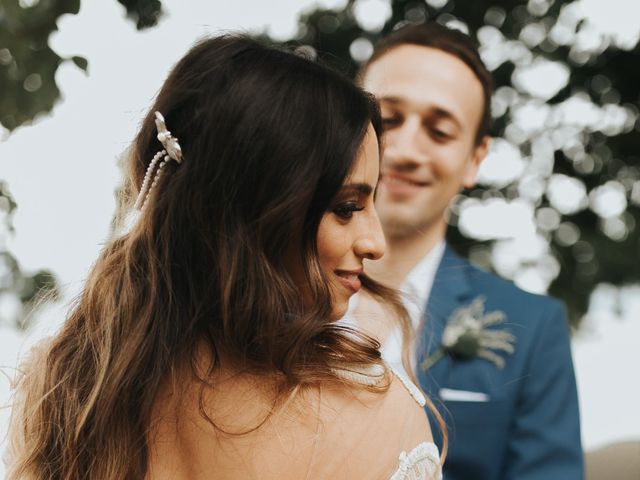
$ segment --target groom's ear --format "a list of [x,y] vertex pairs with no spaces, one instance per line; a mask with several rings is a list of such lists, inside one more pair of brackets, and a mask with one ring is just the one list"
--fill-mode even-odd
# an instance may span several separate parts
[[485,135],[475,147],[474,147],[469,160],[463,181],[463,186],[466,188],[472,188],[476,183],[476,179],[478,171],[483,160],[485,159],[488,152],[491,141],[491,136]]

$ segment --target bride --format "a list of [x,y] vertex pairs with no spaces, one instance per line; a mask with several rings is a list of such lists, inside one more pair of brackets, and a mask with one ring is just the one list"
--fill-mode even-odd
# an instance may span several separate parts
[[372,203],[379,173],[379,114],[374,101],[342,76],[308,60],[243,37],[225,36],[201,41],[180,60],[163,85],[131,148],[129,193],[140,215],[130,230],[109,242],[97,261],[81,295],[60,332],[33,351],[17,381],[11,428],[10,479],[381,479],[439,479],[440,460],[423,407],[426,400],[409,380],[392,372],[381,360],[377,341],[336,321],[346,312],[349,297],[362,288],[393,307],[408,336],[407,318],[394,294],[363,275],[363,259],[378,259],[384,252],[384,238]]

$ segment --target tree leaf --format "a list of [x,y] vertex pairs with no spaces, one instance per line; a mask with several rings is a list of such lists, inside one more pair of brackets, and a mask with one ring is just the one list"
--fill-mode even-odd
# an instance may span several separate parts
[[127,17],[134,21],[138,30],[143,30],[143,29],[155,26],[162,14],[162,3],[158,0],[116,0],[126,8],[127,13]]
[[86,73],[88,73],[88,60],[85,58],[81,56],[72,56],[71,59],[75,65],[81,69]]

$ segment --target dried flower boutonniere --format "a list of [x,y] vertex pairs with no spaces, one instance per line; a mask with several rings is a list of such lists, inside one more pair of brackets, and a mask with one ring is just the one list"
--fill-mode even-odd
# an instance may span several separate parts
[[496,367],[502,369],[506,360],[495,351],[501,351],[511,355],[514,351],[515,336],[508,330],[489,329],[488,327],[504,323],[507,316],[501,311],[496,311],[485,313],[484,308],[485,300],[484,296],[479,296],[469,305],[456,309],[447,321],[439,348],[435,351],[421,363],[420,367],[424,372],[431,367],[447,353],[466,360],[476,357],[483,358],[495,364]]

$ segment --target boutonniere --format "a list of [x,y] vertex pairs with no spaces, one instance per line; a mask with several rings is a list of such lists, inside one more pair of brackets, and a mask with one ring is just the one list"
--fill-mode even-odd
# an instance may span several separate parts
[[505,362],[504,358],[495,352],[503,352],[511,355],[515,349],[514,345],[516,340],[515,336],[507,329],[488,328],[505,322],[507,316],[501,311],[485,312],[485,296],[479,296],[470,304],[454,311],[446,323],[439,348],[435,351],[421,363],[420,367],[424,372],[432,366],[446,354],[450,354],[455,357],[467,360],[477,357],[485,359],[493,363],[498,368],[503,369]]

